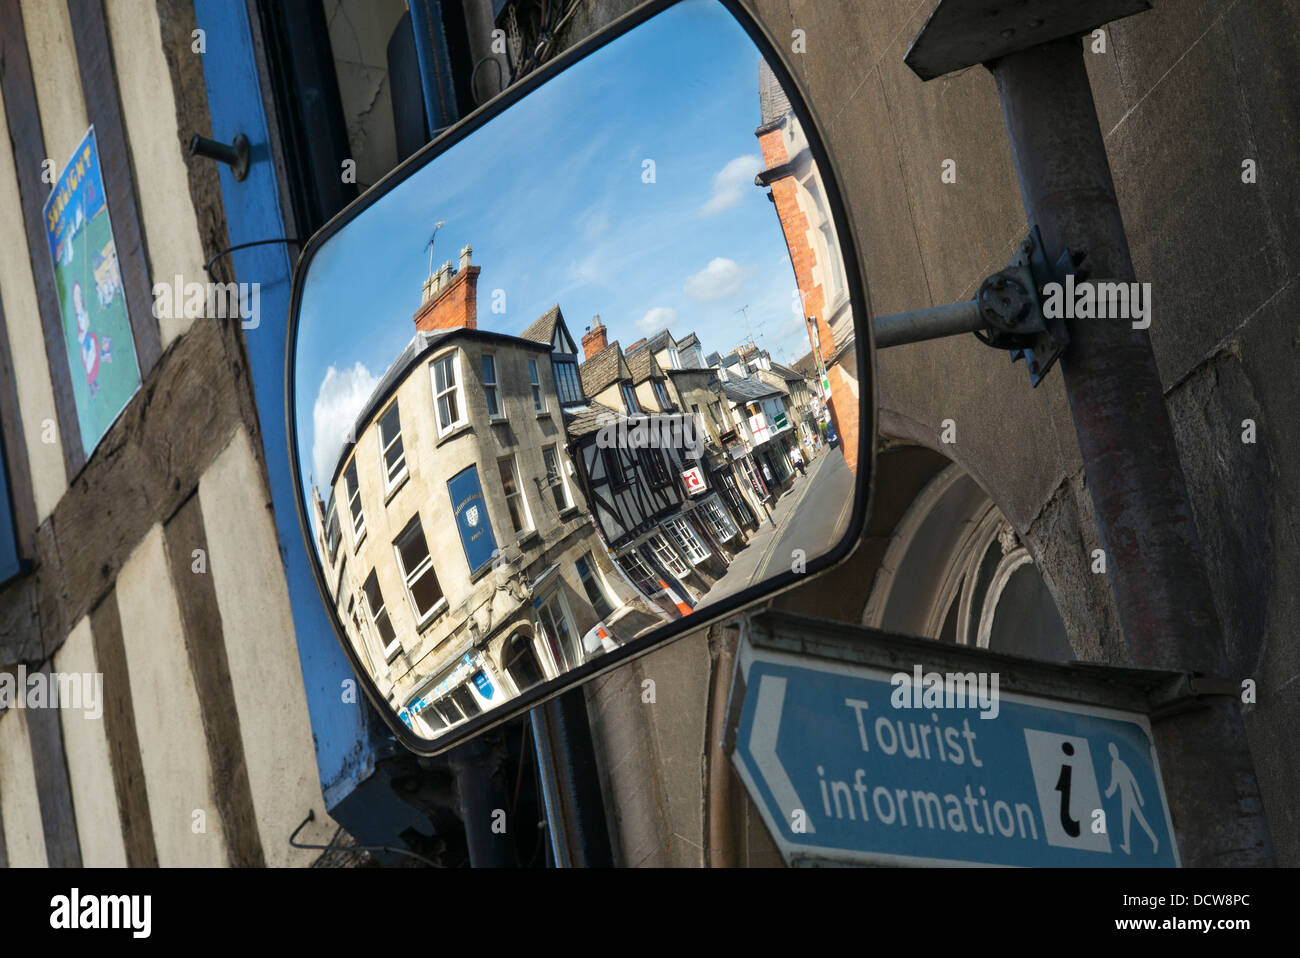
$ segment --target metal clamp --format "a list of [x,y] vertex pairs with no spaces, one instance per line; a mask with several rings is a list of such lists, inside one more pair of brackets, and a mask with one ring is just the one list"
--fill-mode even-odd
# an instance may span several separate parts
[[1049,283],[1063,282],[1066,274],[1071,273],[1081,279],[1088,275],[1086,250],[1066,250],[1054,266],[1047,263],[1039,230],[1036,225],[1021,243],[1011,266],[1028,268],[1035,293],[1034,299],[1041,325],[1025,342],[1012,350],[1011,361],[1024,360],[1034,387],[1038,386],[1069,343],[1069,336],[1063,317],[1048,317],[1041,309],[1043,288]]
[[873,338],[877,349],[971,332],[988,346],[1009,351],[1013,362],[1024,358],[1034,387],[1040,383],[1070,341],[1063,318],[1044,315],[1042,289],[1049,283],[1062,281],[1068,272],[1080,278],[1087,276],[1085,251],[1068,250],[1054,267],[1048,265],[1043,254],[1040,234],[1036,226],[1020,245],[1009,266],[985,278],[973,300],[871,319]]
[[977,292],[976,303],[987,328],[975,334],[985,343],[996,348],[1017,349],[1032,346],[1035,336],[1045,332],[1044,320],[1033,275],[1027,265],[1012,265],[986,278]]
[[1239,702],[1242,690],[1240,681],[1220,676],[1211,676],[1198,673],[1180,673],[1158,692],[1150,696],[1150,718],[1154,722],[1197,708],[1206,698],[1230,698]]

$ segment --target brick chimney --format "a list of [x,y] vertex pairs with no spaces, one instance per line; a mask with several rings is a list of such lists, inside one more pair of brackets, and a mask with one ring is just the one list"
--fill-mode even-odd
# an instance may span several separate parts
[[468,244],[460,253],[458,269],[453,270],[451,262],[447,261],[423,285],[421,306],[413,316],[417,330],[426,331],[464,327],[471,329],[477,329],[476,302],[476,288],[480,267],[471,265],[472,249]]
[[584,335],[581,341],[584,351],[584,357],[588,359],[605,348],[608,344],[606,328],[601,322],[599,315],[596,315],[588,331]]

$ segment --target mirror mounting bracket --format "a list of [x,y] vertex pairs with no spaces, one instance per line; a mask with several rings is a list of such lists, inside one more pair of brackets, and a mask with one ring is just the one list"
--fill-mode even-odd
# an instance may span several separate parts
[[1024,359],[1033,386],[1038,386],[1070,341],[1063,319],[1049,314],[1043,307],[1043,290],[1049,283],[1062,282],[1068,273],[1081,280],[1088,275],[1086,250],[1067,250],[1053,267],[1047,265],[1037,226],[1021,243],[1007,267],[985,278],[973,300],[873,318],[872,329],[877,349],[972,332],[986,345],[1009,352],[1013,362]]

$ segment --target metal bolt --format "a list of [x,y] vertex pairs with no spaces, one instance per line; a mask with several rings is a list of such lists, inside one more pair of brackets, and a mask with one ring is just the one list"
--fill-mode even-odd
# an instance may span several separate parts
[[250,148],[248,139],[241,133],[234,138],[233,143],[229,145],[203,137],[197,134],[193,135],[188,150],[189,154],[216,160],[229,165],[235,179],[240,182],[247,176],[250,159]]

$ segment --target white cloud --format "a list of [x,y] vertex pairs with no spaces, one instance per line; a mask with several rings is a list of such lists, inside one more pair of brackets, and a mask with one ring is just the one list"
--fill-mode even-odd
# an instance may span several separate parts
[[699,211],[699,215],[707,217],[739,204],[751,190],[757,194],[758,190],[754,183],[754,176],[764,168],[761,158],[756,153],[737,157],[729,161],[712,179],[713,194]]
[[647,336],[662,329],[670,329],[678,322],[678,315],[676,309],[669,307],[655,307],[646,312],[635,324],[638,331]]
[[752,271],[741,267],[734,260],[718,257],[710,261],[704,269],[687,277],[684,287],[685,292],[692,298],[701,302],[708,302],[723,299],[737,294],[743,286],[746,276]]
[[340,371],[330,364],[322,381],[313,410],[313,433],[312,466],[315,483],[323,488],[331,478],[346,437],[363,405],[373,392],[378,382],[362,363],[358,362],[349,370]]

